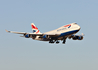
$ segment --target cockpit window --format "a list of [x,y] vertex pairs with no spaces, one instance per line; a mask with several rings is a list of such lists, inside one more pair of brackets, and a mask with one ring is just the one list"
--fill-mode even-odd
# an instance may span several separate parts
[[76,24],[78,23],[73,23]]

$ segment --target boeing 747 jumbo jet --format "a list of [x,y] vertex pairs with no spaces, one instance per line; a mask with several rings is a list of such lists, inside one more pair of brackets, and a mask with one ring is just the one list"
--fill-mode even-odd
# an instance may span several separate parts
[[24,35],[20,37],[31,38],[34,40],[45,41],[49,41],[49,43],[55,43],[55,41],[57,45],[59,43],[59,39],[60,40],[64,41],[61,43],[65,44],[67,38],[71,39],[72,38],[74,40],[83,40],[83,38],[84,34],[82,32],[82,35],[74,35],[80,30],[80,26],[76,23],[72,23],[67,25],[65,25],[59,28],[48,32],[42,33],[38,30],[38,28],[33,24],[35,23],[31,23],[31,25],[33,33],[20,32],[8,31],[6,29],[6,32],[19,34],[23,34]]

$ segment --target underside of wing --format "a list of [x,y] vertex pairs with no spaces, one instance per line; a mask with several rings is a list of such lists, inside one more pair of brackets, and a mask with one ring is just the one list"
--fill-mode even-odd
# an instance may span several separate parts
[[25,35],[20,37],[32,38],[34,36],[40,36],[40,38],[53,37],[61,35],[59,34],[46,34],[42,33],[36,34],[37,33],[32,33],[20,32],[10,31],[6,30],[6,32],[18,34],[22,34]]

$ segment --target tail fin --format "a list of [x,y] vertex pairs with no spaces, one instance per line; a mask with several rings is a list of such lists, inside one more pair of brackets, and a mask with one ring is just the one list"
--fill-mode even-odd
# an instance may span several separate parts
[[37,27],[36,27],[34,23],[31,23],[31,25],[33,33],[39,34],[40,32]]

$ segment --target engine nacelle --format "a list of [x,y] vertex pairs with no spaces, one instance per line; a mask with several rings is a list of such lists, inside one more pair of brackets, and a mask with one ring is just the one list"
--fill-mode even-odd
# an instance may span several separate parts
[[79,40],[83,40],[83,36],[79,36],[78,39]]
[[30,38],[30,34],[24,34],[25,38]]
[[49,36],[48,35],[44,35],[43,38],[49,38]]
[[76,36],[71,39],[76,40],[78,39],[78,36]]
[[74,35],[73,40],[82,40],[83,38],[83,36],[75,36]]
[[36,37],[36,35],[32,35],[32,39],[35,39]]

